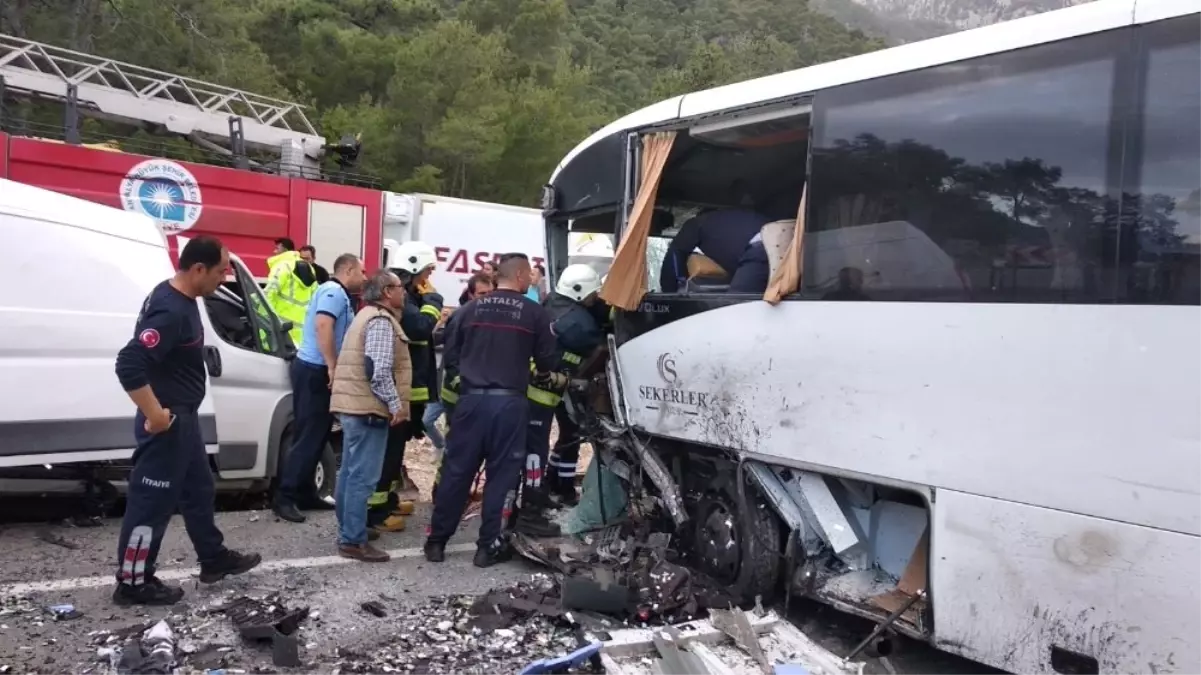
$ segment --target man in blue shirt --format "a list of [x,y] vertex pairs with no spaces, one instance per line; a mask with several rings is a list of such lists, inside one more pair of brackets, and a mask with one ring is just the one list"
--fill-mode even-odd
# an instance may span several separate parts
[[314,492],[313,475],[329,438],[333,418],[330,412],[331,388],[338,353],[355,312],[349,293],[359,293],[365,281],[362,264],[354,254],[343,254],[335,260],[333,277],[318,287],[307,309],[301,346],[291,366],[294,417],[292,425],[293,445],[283,458],[274,503],[274,511],[281,519],[301,524],[306,518],[299,508],[301,504],[311,508],[329,508]]

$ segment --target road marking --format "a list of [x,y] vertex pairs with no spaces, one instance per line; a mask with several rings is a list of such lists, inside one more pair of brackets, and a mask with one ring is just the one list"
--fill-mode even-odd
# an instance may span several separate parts
[[[41,592],[59,592],[113,585],[116,581],[113,574],[11,584],[0,587],[0,596],[20,596]],[[314,568],[356,563],[359,561],[337,556],[323,556],[269,561],[264,562],[248,573],[272,572],[289,569]],[[156,574],[163,581],[176,581],[188,579],[198,575],[198,567],[165,569]],[[387,552],[393,560],[423,556],[423,548],[388,549]],[[446,547],[446,554],[470,552],[475,550],[475,544],[455,544]]]

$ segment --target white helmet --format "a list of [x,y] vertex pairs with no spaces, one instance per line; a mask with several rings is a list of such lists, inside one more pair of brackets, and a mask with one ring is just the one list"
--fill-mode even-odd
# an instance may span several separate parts
[[409,241],[400,245],[397,250],[396,259],[389,261],[391,268],[404,272],[415,277],[428,267],[435,265],[437,261],[434,249],[429,245],[419,241]]
[[573,264],[565,268],[559,278],[555,289],[557,293],[568,297],[578,302],[583,300],[600,289],[602,283],[599,275],[591,266],[584,264]]

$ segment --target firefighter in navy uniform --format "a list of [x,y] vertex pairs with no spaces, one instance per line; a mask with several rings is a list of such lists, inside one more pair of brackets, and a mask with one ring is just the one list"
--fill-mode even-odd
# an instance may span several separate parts
[[429,277],[436,265],[436,256],[433,248],[421,242],[411,241],[400,246],[395,261],[389,261],[389,269],[398,275],[405,287],[406,299],[400,323],[408,338],[413,371],[410,419],[390,429],[384,463],[376,490],[369,499],[369,525],[381,531],[398,532],[405,529],[405,517],[413,512],[416,491],[404,472],[405,447],[408,441],[422,438],[424,434],[423,419],[426,404],[438,399],[436,356],[432,340],[442,315],[443,299],[429,283]]
[[189,240],[180,253],[178,270],[172,279],[160,283],[146,299],[135,326],[133,339],[117,354],[116,373],[120,383],[138,408],[133,425],[137,445],[127,489],[127,502],[118,545],[117,584],[112,600],[119,605],[169,605],[179,601],[185,593],[180,587],[166,585],[155,576],[155,561],[168,523],[178,509],[200,562],[199,580],[205,584],[248,571],[262,562],[259,554],[242,554],[226,548],[214,517],[215,488],[198,410],[205,397],[206,375],[203,353],[204,331],[196,298],[213,293],[223,281],[229,264],[229,252],[216,238],[204,236]]
[[[576,372],[583,361],[603,343],[604,335],[592,311],[601,283],[599,274],[587,264],[574,264],[564,269],[553,292],[544,303],[552,322],[552,331],[556,337],[558,361],[554,369],[562,376],[542,383],[531,383],[527,391],[531,409],[527,444],[526,467],[522,489],[522,506],[540,510],[551,505],[550,497],[553,493],[562,503],[572,505],[577,501],[574,483],[580,443],[577,426],[569,419],[563,397],[569,378]],[[554,453],[550,452],[551,420],[558,420],[560,435]]]
[[445,559],[445,545],[459,525],[475,475],[485,461],[487,477],[474,565],[486,568],[504,559],[508,553],[502,534],[504,522],[514,500],[524,458],[529,415],[527,388],[531,382],[530,359],[535,363],[534,381],[545,379],[558,362],[557,348],[546,309],[526,296],[531,278],[531,266],[525,254],[507,254],[501,258],[496,280],[496,289],[489,296],[474,300],[456,312],[457,320],[448,332],[443,357],[445,367],[460,374],[459,400],[452,417],[441,481],[436,491],[430,534],[423,548],[427,561],[440,562]]
[[[447,421],[447,434],[449,434],[449,424],[459,397],[459,389],[460,383],[457,371],[448,368],[443,357],[438,380],[440,384],[439,399]],[[481,272],[475,274],[468,280],[467,287],[460,299],[465,300],[464,305],[474,299],[488,295],[493,289],[493,281],[491,276]],[[455,312],[435,330],[434,345],[445,348],[446,336],[456,328],[458,312]],[[435,491],[441,480],[441,468],[444,458],[444,453],[439,453],[433,486]]]

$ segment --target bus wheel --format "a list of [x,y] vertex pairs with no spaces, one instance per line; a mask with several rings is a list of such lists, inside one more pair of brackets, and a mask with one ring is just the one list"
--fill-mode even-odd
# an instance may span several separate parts
[[722,493],[706,495],[698,506],[694,536],[694,552],[702,570],[720,582],[727,585],[734,596],[742,602],[753,602],[757,595],[767,599],[776,591],[782,567],[780,540],[781,536],[779,520],[769,506],[760,500],[757,494],[748,486],[746,493],[746,514],[739,514],[737,497]]

